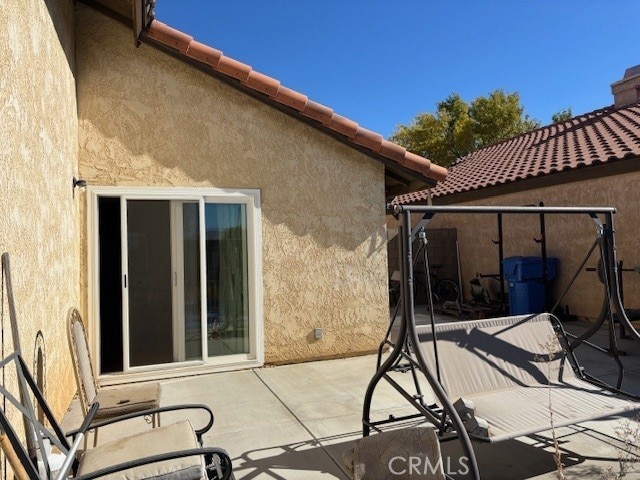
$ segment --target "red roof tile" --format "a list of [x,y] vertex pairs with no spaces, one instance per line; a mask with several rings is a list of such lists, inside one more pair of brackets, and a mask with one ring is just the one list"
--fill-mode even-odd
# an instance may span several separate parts
[[305,115],[326,125],[330,123],[333,115],[333,111],[329,108],[316,102],[309,100],[304,109],[300,111]]
[[280,87],[280,83],[279,81],[268,76],[255,71],[251,71],[245,83],[249,87],[267,95],[271,96],[275,95]]
[[161,23],[159,23],[156,28],[150,29],[147,33],[150,37],[159,42],[176,49],[183,53],[187,52],[188,48],[190,47],[193,40],[193,37],[169,26]]
[[375,151],[379,151],[382,147],[383,137],[380,135],[367,129],[358,126],[355,137],[351,140],[355,143]]
[[217,66],[222,56],[222,52],[206,45],[200,43],[194,40],[190,45],[186,53],[189,57],[206,64],[214,68]]
[[337,114],[330,108],[310,100],[304,95],[281,85],[279,81],[253,70],[250,66],[226,56],[220,51],[196,41],[190,36],[154,19],[143,34],[158,43],[211,68],[215,71],[239,80],[244,86],[267,97],[272,100],[295,110],[302,115],[318,123],[317,128],[325,127],[338,134],[344,136],[346,141],[369,150],[372,154],[381,156],[405,168],[437,181],[443,181],[447,175],[447,169],[431,163],[428,159],[406,151],[403,147],[384,140],[382,136],[361,127],[355,122]]
[[[640,103],[621,108],[607,107],[565,121],[540,128],[476,151],[464,157],[451,166],[447,178],[430,191],[434,198],[482,189],[488,187],[563,172],[640,156]],[[421,202],[428,199],[427,190],[398,196],[395,201],[399,203]]]
[[341,134],[350,138],[355,137],[358,128],[358,124],[354,121],[334,113],[328,126],[328,127],[337,132]]
[[271,98],[279,102],[296,110],[303,111],[308,101],[308,97],[305,95],[293,90],[283,86],[281,86],[278,91],[275,95],[271,96]]
[[250,66],[226,56],[223,55],[215,69],[223,73],[238,79],[243,83],[247,81],[252,70]]

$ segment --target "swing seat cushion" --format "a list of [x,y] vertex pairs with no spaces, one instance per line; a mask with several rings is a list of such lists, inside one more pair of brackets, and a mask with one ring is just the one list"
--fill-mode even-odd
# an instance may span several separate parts
[[[639,409],[640,403],[634,402],[592,384],[576,376],[562,347],[548,314],[540,314],[461,322],[436,324],[436,332],[440,371],[443,385],[452,401],[462,397],[475,403],[475,415],[489,422],[489,437],[480,440],[496,442],[551,429],[551,411],[554,426],[559,427],[619,414]],[[422,351],[430,368],[435,372],[436,366],[433,344],[433,334],[430,326],[417,326]]]

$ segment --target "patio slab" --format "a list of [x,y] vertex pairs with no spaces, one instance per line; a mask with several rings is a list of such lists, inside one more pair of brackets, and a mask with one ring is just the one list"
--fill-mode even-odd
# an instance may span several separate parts
[[[348,479],[347,468],[343,465],[342,456],[362,434],[362,407],[365,391],[376,364],[375,355],[336,360],[324,361],[198,376],[162,382],[162,405],[181,403],[206,403],[215,413],[215,425],[205,437],[205,444],[222,447],[231,454],[237,479]],[[610,418],[557,429],[567,479],[599,479],[608,467],[617,473],[623,445],[617,438],[616,429],[625,418]],[[474,444],[483,480],[551,480],[557,478],[550,431],[493,445]],[[383,380],[375,394],[372,409],[372,418],[379,419],[413,413],[412,407]],[[625,388],[640,394],[640,346],[628,341],[622,341],[620,347],[629,350],[629,356],[623,358],[626,368]],[[597,367],[603,378],[612,381],[616,372],[615,363],[590,349],[581,347],[577,353],[585,365]],[[100,431],[100,443],[150,427],[141,419]],[[442,446],[445,463],[448,459],[453,474],[461,450],[457,441],[451,441]],[[77,427],[82,417],[78,403],[74,400],[63,422],[65,428]],[[392,373],[394,380],[406,387],[412,386],[411,374]],[[570,323],[567,328],[575,332],[583,331],[589,325]],[[185,416],[181,413],[164,415],[163,424]],[[598,334],[595,341],[606,346],[607,334]],[[431,394],[425,383],[420,382],[427,397]],[[640,478],[640,474],[632,473],[625,478]],[[196,423],[200,419],[195,415],[190,417]],[[466,475],[453,475],[458,480]]]

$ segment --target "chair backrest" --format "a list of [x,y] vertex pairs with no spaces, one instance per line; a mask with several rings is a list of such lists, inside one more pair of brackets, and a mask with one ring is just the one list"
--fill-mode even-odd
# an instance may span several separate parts
[[76,308],[70,308],[68,315],[68,337],[76,381],[82,407],[85,415],[86,415],[98,392],[98,387],[93,372],[93,366],[91,360],[85,329],[80,313]]
[[[575,378],[575,374],[566,361],[566,355],[547,313],[462,322],[441,323],[436,325],[437,346],[442,383],[451,398],[455,398],[512,387],[532,387],[549,385]],[[431,326],[417,326],[422,350],[430,367],[435,373],[436,367]]]

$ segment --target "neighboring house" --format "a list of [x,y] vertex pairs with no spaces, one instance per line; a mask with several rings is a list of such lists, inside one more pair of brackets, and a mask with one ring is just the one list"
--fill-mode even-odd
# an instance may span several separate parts
[[[640,66],[627,69],[623,79],[613,84],[614,105],[531,131],[469,154],[450,168],[448,178],[433,189],[399,196],[395,201],[402,203],[427,203],[431,200],[434,205],[537,205],[541,202],[548,206],[613,206],[619,210],[614,218],[619,259],[628,267],[640,266],[640,129]],[[497,238],[496,219],[489,216],[466,216],[435,217],[432,226],[457,227],[463,285],[478,273],[495,273],[498,268],[498,252],[491,240]],[[575,272],[595,238],[596,225],[584,218],[548,216],[545,221],[549,255],[560,258],[560,277],[555,285],[556,295]],[[533,239],[539,237],[538,218],[506,216],[504,220],[505,255],[540,255],[540,249]],[[593,273],[583,273],[566,300],[570,313],[580,316],[597,317],[602,301],[602,288]],[[629,308],[640,308],[640,275],[629,272],[624,274],[625,302]],[[497,291],[496,282],[485,280],[489,284]],[[596,266],[596,256],[587,265]]]
[[[66,408],[74,392],[65,328],[66,309],[79,304],[87,320],[97,372],[107,382],[175,375],[360,354],[376,349],[388,320],[385,197],[432,186],[446,177],[446,170],[390,142],[241,63],[153,19],[152,2],[140,0],[99,0],[74,5],[68,0],[31,0],[9,3],[0,13],[0,31],[7,40],[0,45],[2,100],[0,130],[2,208],[0,247],[13,255],[15,293],[27,363],[31,363],[36,335],[41,331],[46,349],[47,392],[58,415]],[[85,189],[71,185],[74,176],[87,182]]]

